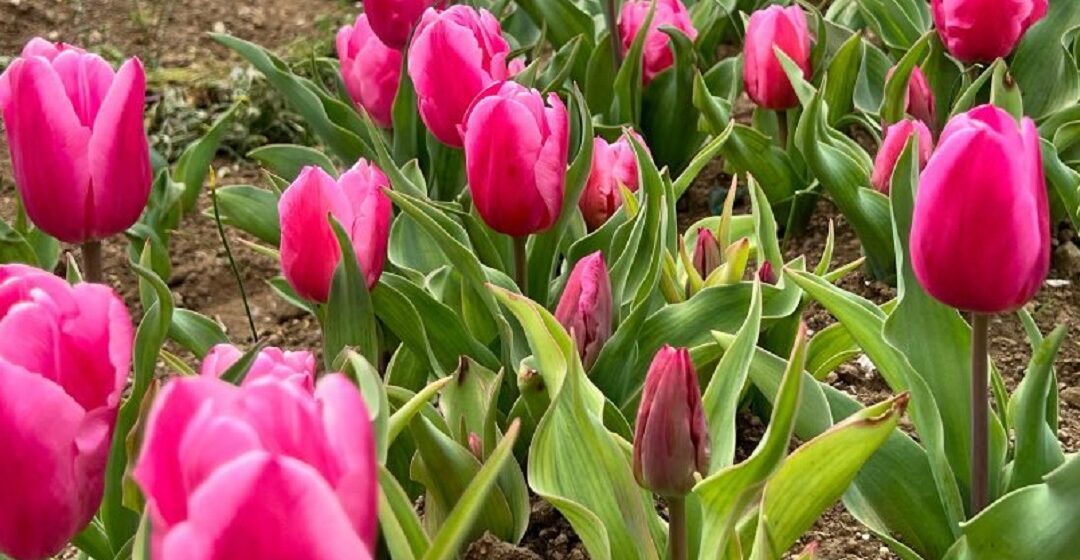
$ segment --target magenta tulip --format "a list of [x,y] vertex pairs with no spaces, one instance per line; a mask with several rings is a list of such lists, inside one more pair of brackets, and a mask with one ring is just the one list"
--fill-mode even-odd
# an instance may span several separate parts
[[283,194],[279,202],[281,233],[281,261],[283,273],[290,284],[302,297],[318,302],[327,302],[332,278],[341,257],[340,246],[328,219],[331,215],[340,223],[349,236],[369,289],[373,288],[381,275],[386,255],[392,212],[390,200],[382,190],[389,187],[388,179],[378,167],[362,159],[336,181],[322,169],[314,166],[306,167]]
[[[908,82],[905,105],[907,114],[922,122],[928,127],[932,129],[936,127],[937,120],[936,113],[936,101],[928,80],[920,67],[914,66]],[[887,72],[886,79],[892,76],[895,66]]]
[[[620,183],[633,193],[639,188],[639,176],[636,155],[630,141],[624,136],[610,144],[600,137],[594,138],[594,144],[590,174],[579,201],[579,206],[589,231],[595,230],[605,223],[617,210],[622,203],[622,197],[619,187]],[[647,147],[644,140],[635,132],[631,132],[641,145]]]
[[988,62],[1011,53],[1027,30],[1047,14],[1048,0],[932,0],[932,12],[938,34],[952,56],[965,63]]
[[0,465],[0,553],[19,560],[45,558],[57,553],[90,522],[103,496],[105,470],[118,407],[129,372],[133,340],[132,322],[122,300],[106,286],[82,283],[72,287],[62,279],[42,271],[21,265],[0,265],[0,446],[6,458]]
[[360,14],[353,25],[348,25],[340,29],[336,38],[336,46],[341,68],[341,76],[350,97],[357,106],[367,111],[378,125],[388,128],[392,125],[392,108],[399,84],[402,60],[401,52],[387,46],[373,33],[366,14]]
[[[284,351],[275,347],[266,347],[259,352],[242,382],[246,384],[264,377],[291,381],[310,390],[315,376],[315,356],[309,351]],[[203,376],[218,378],[242,357],[243,351],[230,344],[218,344],[204,357],[200,373]]]
[[905,119],[888,127],[881,146],[875,158],[873,172],[871,178],[871,184],[875,189],[884,194],[889,194],[892,177],[896,163],[912,135],[917,133],[919,138],[918,145],[919,170],[925,167],[933,149],[933,140],[930,131],[922,121]]
[[547,105],[539,92],[512,81],[491,85],[478,96],[466,115],[464,129],[466,169],[473,202],[483,220],[494,230],[512,236],[521,236],[546,230],[553,224],[561,212],[568,155],[568,111],[560,99],[554,92],[547,97]]
[[463,146],[463,134],[460,129],[469,106],[480,92],[493,83],[507,79],[524,68],[521,60],[507,61],[511,47],[503,37],[499,22],[490,12],[462,5],[458,5],[441,12],[429,8],[424,14],[409,50],[408,71],[416,90],[421,118],[433,135],[443,143],[458,148]]
[[373,435],[368,413],[359,390],[341,374],[329,374],[321,378],[313,391],[289,380],[266,376],[248,380],[238,387],[210,376],[178,378],[165,385],[149,413],[143,445],[133,475],[146,496],[153,557],[160,560],[218,558],[309,559],[370,558],[375,554],[377,516],[377,468]]
[[[697,36],[697,31],[692,24],[689,13],[681,0],[657,0],[653,18],[646,33],[643,55],[643,82],[647,85],[659,74],[674,64],[674,55],[670,46],[671,38],[659,29],[668,25],[677,29],[693,41]],[[652,4],[652,0],[632,0],[622,5],[618,22],[618,29],[621,41],[624,56],[644,24]]]
[[712,231],[707,228],[698,228],[695,246],[692,256],[692,264],[698,274],[703,278],[707,278],[722,262],[721,246]]
[[610,280],[604,257],[598,250],[578,261],[572,270],[555,312],[555,317],[572,336],[585,368],[590,368],[598,356],[604,344],[611,335],[612,329],[612,313],[613,305]]
[[103,58],[69,46],[34,38],[0,78],[0,100],[16,185],[30,220],[43,231],[65,242],[76,243],[102,239],[123,231],[136,222],[147,203],[151,184],[149,147],[143,124],[145,76],[139,59],[128,59],[116,73]]
[[1033,122],[1025,117],[1019,127],[1011,115],[996,106],[983,105],[953,118],[944,129],[938,145],[921,176],[912,223],[911,254],[914,271],[921,284],[930,295],[953,308],[982,313],[998,313],[1017,309],[1034,296],[1047,275],[1050,261],[1050,234],[1048,205],[1038,133]]
[[750,98],[760,107],[776,110],[783,110],[798,106],[799,100],[774,48],[778,48],[802,69],[804,77],[809,77],[811,70],[811,42],[805,15],[801,7],[793,6],[785,8],[775,5],[752,13],[747,26],[744,50],[743,75],[745,88]]
[[657,494],[667,496],[684,496],[695,484],[694,472],[706,474],[709,458],[708,437],[698,378],[687,348],[675,348],[665,345],[656,355],[648,371],[636,421],[633,448],[633,471],[639,484]]
[[382,42],[394,49],[403,50],[407,44],[410,32],[425,10],[430,7],[440,7],[445,4],[445,0],[363,0],[364,13],[370,18],[372,29]]

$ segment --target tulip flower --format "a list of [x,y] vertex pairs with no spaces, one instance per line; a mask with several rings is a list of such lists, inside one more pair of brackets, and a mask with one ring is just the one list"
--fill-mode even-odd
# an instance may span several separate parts
[[[315,356],[309,351],[284,351],[275,347],[266,347],[259,352],[244,378],[243,384],[249,383],[264,377],[269,377],[281,380],[290,380],[310,390],[315,376]],[[218,378],[243,357],[243,351],[230,344],[219,344],[214,346],[204,358],[199,375]]]
[[699,228],[697,234],[697,238],[692,258],[692,262],[696,271],[703,279],[708,277],[722,262],[723,258],[720,245],[712,231],[707,228]]
[[773,285],[777,284],[778,280],[771,263],[767,260],[758,267],[757,276],[758,280],[765,284]]
[[[579,201],[579,206],[589,231],[595,230],[605,223],[616,211],[622,203],[622,196],[619,187],[620,183],[633,193],[639,188],[639,176],[636,155],[630,142],[625,136],[610,144],[600,137],[594,138],[594,144],[590,174]],[[640,143],[648,149],[643,139],[634,132],[631,132]]]
[[303,297],[318,302],[326,302],[329,297],[331,280],[341,257],[340,246],[328,219],[330,215],[340,223],[348,235],[369,289],[373,288],[381,275],[386,255],[392,212],[390,200],[382,190],[389,187],[388,179],[378,167],[362,159],[336,181],[321,168],[310,166],[305,168],[283,194],[279,202],[281,233],[281,261],[283,274],[293,288]]
[[6,458],[0,464],[0,552],[17,560],[44,558],[57,553],[89,523],[100,504],[104,488],[105,471],[119,403],[128,375],[133,345],[133,327],[124,303],[109,287],[85,283],[74,286],[48,273],[21,265],[0,265],[0,446]]
[[115,72],[103,58],[70,46],[33,39],[0,77],[0,100],[16,185],[28,216],[42,231],[70,244],[94,241],[122,232],[136,222],[147,203],[151,184],[149,147],[143,123],[145,76],[139,59],[129,59]]
[[912,224],[911,241],[912,264],[919,281],[929,294],[951,307],[982,313],[999,313],[1017,309],[1033,297],[1047,275],[1050,259],[1050,233],[1047,194],[1043,173],[1039,136],[1032,120],[1024,118],[1020,126],[1006,111],[990,105],[984,105],[954,117],[943,130],[938,146],[921,175]]
[[463,146],[463,134],[460,129],[467,110],[477,94],[493,83],[508,79],[524,68],[522,60],[507,61],[511,46],[503,37],[499,22],[490,12],[461,5],[457,5],[441,12],[429,9],[424,13],[408,52],[408,73],[415,86],[421,118],[433,135],[443,143],[458,148]]
[[799,6],[782,7],[774,5],[751,14],[746,30],[743,70],[745,88],[750,98],[761,107],[774,110],[784,110],[797,106],[799,101],[792,85],[773,48],[779,48],[802,69],[804,77],[809,77],[811,70],[811,42],[805,14]]
[[[671,38],[659,29],[665,26],[673,27],[684,33],[692,42],[697,36],[697,31],[693,25],[688,11],[680,0],[657,0],[654,14],[646,34],[643,53],[643,82],[646,86],[659,74],[674,64],[674,55],[670,46]],[[646,19],[652,4],[652,0],[632,0],[623,4],[619,15],[618,26],[623,54],[626,54]]]
[[952,56],[965,63],[988,62],[1011,53],[1027,30],[1047,14],[1048,0],[932,0],[931,7],[937,32],[946,48]]
[[361,14],[356,19],[354,25],[347,25],[340,29],[336,37],[336,47],[341,67],[341,76],[350,97],[358,108],[362,108],[370,114],[375,123],[388,129],[392,124],[392,108],[399,84],[402,58],[401,52],[387,46],[373,33],[367,14]]
[[365,403],[357,387],[339,373],[323,376],[313,391],[285,379],[266,376],[235,386],[211,376],[176,378],[164,386],[149,413],[143,446],[132,475],[147,497],[152,557],[161,560],[196,558],[255,558],[366,559],[374,557],[377,519],[377,467],[373,434]]
[[612,333],[612,313],[613,305],[610,280],[604,257],[599,250],[578,261],[574,267],[555,311],[555,317],[572,336],[585,369],[590,368],[598,356],[604,344]]
[[568,111],[556,93],[548,94],[547,105],[539,92],[513,82],[502,82],[483,90],[469,109],[464,124],[465,156],[468,181],[474,205],[482,218],[495,231],[516,237],[520,237],[545,230],[553,224],[561,212],[568,155]]
[[[937,122],[935,97],[926,76],[919,67],[915,66],[912,71],[908,82],[905,105],[907,114],[922,122],[931,129],[935,128]],[[895,66],[887,72],[886,79],[890,78],[895,70]]]
[[364,13],[370,18],[371,28],[383,43],[396,50],[403,50],[407,44],[410,33],[414,25],[428,7],[440,7],[445,4],[445,0],[363,0]]
[[896,163],[912,135],[917,133],[919,138],[918,147],[919,170],[925,167],[933,149],[933,140],[930,131],[922,121],[914,120],[903,120],[888,127],[883,142],[875,158],[873,172],[871,178],[871,184],[875,189],[884,194],[889,194],[892,177]]

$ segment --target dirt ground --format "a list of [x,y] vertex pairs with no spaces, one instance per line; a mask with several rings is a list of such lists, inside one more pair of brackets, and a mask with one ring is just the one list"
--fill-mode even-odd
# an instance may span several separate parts
[[[14,56],[25,41],[34,35],[81,44],[113,56],[138,55],[153,66],[168,70],[213,67],[236,60],[206,37],[207,31],[225,31],[280,50],[315,37],[329,38],[333,28],[356,12],[356,4],[337,0],[235,0],[226,3],[213,0],[0,0],[0,57]],[[212,220],[199,213],[188,216],[172,241],[175,274],[169,283],[179,306],[199,311],[221,322],[235,341],[247,341],[248,326],[239,294]],[[239,243],[236,231],[229,232],[260,336],[271,344],[298,348],[318,345],[320,335],[313,319],[279,299],[265,282],[279,273],[276,263]],[[473,543],[466,558],[581,560],[588,556],[566,521],[549,505],[535,499],[532,510],[532,523],[521,547],[513,547],[489,538]],[[1074,231],[1062,229],[1057,237],[1052,281],[1029,307],[1044,332],[1059,324],[1067,324],[1073,334],[1080,331],[1080,255]],[[838,505],[826,514],[802,542],[819,542],[818,557],[827,560],[856,560],[896,558]],[[1069,336],[1056,363],[1061,400],[1061,437],[1068,451],[1080,451],[1080,338]],[[805,253],[815,263],[824,244],[829,218],[836,221],[838,237],[834,263],[846,263],[860,256],[858,243],[845,221],[828,203],[821,203],[808,231],[785,248],[789,258]],[[1018,322],[1013,316],[1002,316],[992,323],[993,357],[1011,390],[1022,377],[1031,352]],[[890,395],[880,377],[852,361],[830,375],[828,382],[867,403],[876,402]],[[680,209],[681,227],[710,212],[710,190],[727,182],[714,165],[690,191]],[[121,239],[113,239],[106,249],[107,281],[122,292],[131,303],[137,300]],[[220,160],[216,162],[221,184],[261,184],[259,173],[249,162]],[[843,281],[843,287],[881,303],[894,296],[892,288],[869,280],[860,270]],[[7,154],[0,156],[0,217],[9,217],[15,204]],[[740,449],[751,450],[761,432],[761,422],[747,413],[740,423]],[[815,305],[805,317],[811,329],[820,330],[833,320]]]

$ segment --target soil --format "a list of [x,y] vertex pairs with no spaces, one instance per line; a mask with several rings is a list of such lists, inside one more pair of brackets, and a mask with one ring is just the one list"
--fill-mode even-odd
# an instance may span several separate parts
[[[354,3],[337,0],[236,0],[224,3],[213,0],[174,2],[167,0],[0,0],[0,56],[14,55],[28,38],[38,35],[80,44],[102,51],[136,55],[164,68],[195,68],[233,56],[205,37],[207,31],[225,31],[279,50],[315,36],[329,37],[329,30],[355,12]],[[237,286],[213,221],[199,211],[188,216],[172,241],[174,273],[169,282],[178,306],[196,310],[220,322],[235,342],[246,342],[251,335]],[[241,234],[227,230],[260,338],[273,345],[302,348],[319,346],[319,330],[312,317],[282,301],[265,282],[279,273],[277,263],[239,242]],[[470,545],[465,558],[505,560],[579,560],[589,557],[568,523],[553,507],[539,499],[533,499],[530,528],[520,547],[501,542],[489,535]],[[1065,323],[1073,334],[1080,330],[1080,254],[1073,230],[1059,231],[1050,281],[1029,308],[1043,332]],[[827,512],[795,549],[817,542],[819,558],[827,560],[891,559],[896,557],[838,505]],[[805,254],[812,264],[820,257],[831,219],[837,234],[834,264],[844,264],[861,256],[858,242],[844,218],[827,202],[821,203],[807,231],[786,245],[787,258]],[[1068,452],[1080,451],[1080,338],[1067,337],[1056,364],[1061,400],[1061,429],[1059,434]],[[1021,380],[1031,352],[1018,320],[1011,314],[993,319],[992,355],[1010,390]],[[857,360],[840,366],[827,381],[869,405],[891,395],[878,375]],[[680,228],[714,212],[716,187],[726,187],[729,180],[716,163],[691,187],[680,206]],[[138,317],[137,295],[121,238],[106,245],[106,280],[123,294]],[[892,288],[870,279],[859,269],[841,281],[841,286],[880,304],[896,296]],[[263,184],[259,172],[249,162],[216,161],[221,184]],[[763,428],[760,420],[746,412],[740,418],[739,457],[745,457],[759,441]],[[10,218],[14,205],[10,167],[6,156],[0,158],[0,218]],[[816,332],[834,321],[822,308],[812,304],[804,316],[809,327]]]

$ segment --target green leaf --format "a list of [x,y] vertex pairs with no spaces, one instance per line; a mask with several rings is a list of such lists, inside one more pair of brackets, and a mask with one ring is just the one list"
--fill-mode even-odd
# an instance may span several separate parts
[[1019,121],[1024,115],[1023,101],[1021,93],[1006,64],[994,64],[991,82],[990,102],[1006,111]]
[[928,6],[919,0],[857,0],[860,12],[878,36],[891,48],[901,51],[909,49],[929,29],[931,22]]
[[578,36],[582,36],[591,45],[596,35],[593,20],[590,15],[578,8],[572,0],[513,0],[523,10],[538,27],[542,25],[546,27],[548,37],[556,49],[561,48]]
[[378,514],[380,525],[380,533],[386,543],[391,560],[412,560],[426,553],[430,545],[427,535],[409,497],[391,473],[384,467],[379,465],[379,481]]
[[1064,454],[1055,432],[1047,422],[1049,399],[1054,380],[1052,365],[1068,329],[1062,326],[1054,330],[1039,346],[1031,360],[1023,382],[1009,402],[1010,414],[1015,424],[1015,449],[1008,482],[1008,490],[1014,490],[1041,482],[1042,478],[1065,462]]
[[218,344],[228,343],[228,338],[220,324],[209,318],[196,312],[184,309],[177,309],[173,314],[169,334],[169,338],[194,354],[200,360],[207,354],[212,347]]
[[415,88],[408,72],[408,49],[403,49],[399,81],[397,90],[392,107],[391,115],[393,128],[393,158],[396,163],[403,165],[407,162],[426,155],[422,153],[422,147],[426,136],[424,127],[418,112],[418,103]]
[[0,264],[17,263],[21,263],[35,266],[39,265],[38,257],[33,248],[25,237],[2,220],[0,220]]
[[854,95],[860,72],[864,50],[862,40],[862,34],[856,32],[840,48],[829,63],[827,71],[829,78],[822,89],[826,105],[830,108],[829,117],[829,124],[834,125],[844,116],[852,111],[854,104]]
[[903,119],[906,112],[908,97],[908,87],[912,73],[918,67],[919,63],[925,56],[933,36],[933,32],[928,32],[913,45],[896,64],[895,69],[885,82],[884,99],[880,112],[882,120],[887,124],[895,123]]
[[1017,49],[1012,61],[1016,81],[1024,92],[1024,102],[1028,115],[1039,120],[1065,107],[1075,105],[1080,93],[1080,74],[1074,54],[1068,48],[1074,39],[1075,30],[1080,24],[1080,4],[1066,0],[1050,0],[1047,15],[1026,32]]
[[332,161],[321,152],[311,147],[288,144],[269,144],[249,151],[246,156],[257,161],[276,175],[288,181],[296,180],[303,168],[309,166],[318,166],[330,174],[336,176],[337,171]]
[[[681,31],[665,24],[659,30],[669,36],[669,47],[674,54],[674,63],[670,68],[657,75],[644,90],[642,101],[641,127],[650,145],[652,155],[661,167],[666,166],[674,172],[682,172],[706,137],[697,127],[699,115],[693,104],[694,80],[697,73],[696,58],[693,41]],[[681,107],[679,111],[671,111],[670,107]]]
[[414,416],[440,391],[454,379],[448,376],[429,383],[424,389],[413,395],[388,418],[387,427],[387,446],[393,444],[397,437],[411,422]]
[[858,356],[860,350],[843,324],[839,323],[834,323],[817,333],[810,339],[808,362],[808,370],[814,378],[820,381],[825,379],[836,367]]
[[377,457],[380,464],[385,464],[389,446],[388,435],[388,420],[390,412],[386,388],[377,368],[357,353],[351,350],[346,350],[344,363],[336,370],[343,371],[350,376],[361,392],[368,412],[375,441]]
[[785,151],[776,146],[771,138],[752,128],[739,124],[735,124],[721,154],[735,170],[752,174],[765,191],[770,203],[777,206],[791,199],[806,183],[800,176],[789,156]]
[[220,114],[204,135],[186,148],[177,161],[174,168],[174,176],[183,184],[182,207],[186,213],[194,208],[214,157],[220,145],[225,133],[235,114],[242,104],[238,101],[224,112]]
[[264,344],[257,344],[246,351],[242,356],[219,376],[221,380],[236,385],[240,385],[246,377],[264,347]]
[[364,273],[360,269],[356,254],[347,233],[335,217],[329,216],[330,222],[339,243],[341,258],[332,278],[328,302],[319,308],[324,340],[323,355],[329,368],[345,348],[354,348],[370,363],[379,363],[379,341],[374,309],[367,287]]
[[249,185],[235,185],[215,189],[222,223],[239,229],[274,247],[279,247],[281,235],[278,208],[278,195],[272,191]]
[[655,12],[655,3],[652,3],[647,15],[622,60],[622,64],[616,73],[613,84],[614,92],[614,101],[611,112],[612,122],[635,124],[640,122],[643,82],[643,62],[644,46]]
[[1062,162],[1054,146],[1043,138],[1042,143],[1043,162],[1046,179],[1050,188],[1050,194],[1052,198],[1060,201],[1074,227],[1080,227],[1080,174]]

